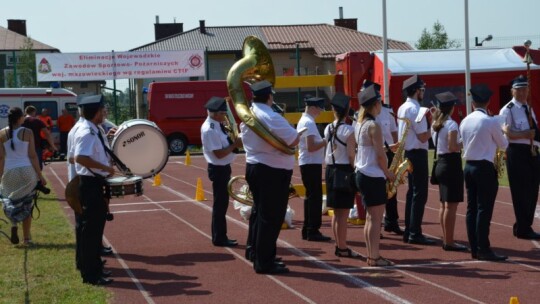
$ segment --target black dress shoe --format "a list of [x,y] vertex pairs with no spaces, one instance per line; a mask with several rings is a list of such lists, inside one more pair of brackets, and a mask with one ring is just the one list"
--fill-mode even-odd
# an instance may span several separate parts
[[260,270],[256,270],[256,273],[261,274],[283,274],[288,273],[291,271],[286,267],[281,267],[274,265],[274,266],[268,269]]
[[402,234],[403,240],[404,243],[408,243],[409,237],[409,233],[405,231],[404,230],[403,236]]
[[280,257],[274,257],[274,262],[282,262],[282,258]]
[[279,267],[286,267],[286,265],[282,262],[278,262],[274,261],[274,266]]
[[100,252],[101,256],[108,256],[113,254],[112,248],[111,250],[110,247],[103,247]]
[[302,228],[301,233],[302,240],[307,240],[307,232],[305,228]]
[[10,240],[12,244],[18,244],[20,241],[18,235],[18,228],[17,226],[13,226],[12,228],[11,226],[11,233]]
[[499,255],[490,250],[491,251],[483,252],[478,252],[477,254],[477,258],[478,260],[491,261],[503,261],[507,259],[508,257],[503,255]]
[[432,245],[436,244],[435,240],[434,240],[427,238],[423,235],[420,235],[416,236],[410,236],[408,240],[408,243],[411,244],[428,245]]
[[331,239],[331,238],[320,233],[318,234],[312,234],[307,236],[307,240],[310,241],[323,242],[330,241]]
[[102,276],[103,278],[107,278],[111,276],[112,275],[112,271],[108,270],[102,270]]
[[456,243],[452,243],[454,244],[443,244],[442,246],[443,250],[448,251],[468,251],[468,247],[464,245]]
[[389,225],[384,227],[384,231],[388,232],[392,232],[396,234],[397,235],[404,235],[404,231],[398,226],[400,225]]
[[238,245],[238,243],[236,241],[232,240],[226,240],[221,242],[216,242],[215,241],[214,246],[223,247],[234,247]]
[[101,278],[90,280],[83,280],[83,283],[99,286],[102,286],[110,284],[115,280],[106,278],[102,277],[99,277]]
[[540,233],[535,232],[535,231],[532,230],[527,233],[516,233],[516,235],[515,235],[518,239],[535,240],[539,240],[540,238]]
[[472,259],[477,259],[478,257],[478,256],[477,252],[471,252],[471,255]]

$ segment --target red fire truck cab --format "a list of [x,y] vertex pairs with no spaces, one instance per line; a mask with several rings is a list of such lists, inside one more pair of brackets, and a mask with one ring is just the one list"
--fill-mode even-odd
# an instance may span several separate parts
[[205,105],[208,100],[213,96],[224,97],[228,96],[226,81],[222,80],[220,81],[194,81],[172,82],[155,82],[150,84],[147,97],[148,99],[148,119],[156,123],[164,133],[167,139],[171,155],[180,155],[184,153],[189,145],[201,145],[201,139],[200,128],[207,116]]

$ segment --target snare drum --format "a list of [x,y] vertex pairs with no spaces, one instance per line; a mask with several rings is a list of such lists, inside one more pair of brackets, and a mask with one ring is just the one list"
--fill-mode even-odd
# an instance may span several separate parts
[[144,119],[135,119],[124,122],[120,125],[114,135],[111,145],[111,149],[120,160],[130,169],[132,174],[139,176],[145,179],[155,175],[163,169],[168,160],[168,146],[166,138],[162,132],[155,123]]
[[107,177],[104,191],[107,198],[121,198],[127,195],[132,195],[139,196],[143,194],[143,179],[139,176],[132,176],[128,177],[121,176],[108,178]]

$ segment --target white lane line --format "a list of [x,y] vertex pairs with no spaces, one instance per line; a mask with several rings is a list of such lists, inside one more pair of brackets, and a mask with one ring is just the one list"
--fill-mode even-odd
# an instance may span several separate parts
[[171,210],[169,209],[146,209],[142,210],[129,210],[117,211],[111,212],[114,214],[132,213],[152,212],[160,211]]
[[154,202],[150,201],[139,202],[119,203],[112,204],[114,203],[109,204],[110,208],[112,206],[123,206],[142,205],[152,205],[157,203],[158,204],[177,203],[185,203],[190,201],[184,200],[169,200],[167,201],[158,201]]
[[396,271],[420,281],[428,285],[430,285],[434,287],[439,288],[455,295],[465,299],[466,300],[470,302],[479,303],[483,304],[484,302],[479,301],[464,294],[458,292],[452,289],[445,286],[441,285],[420,277],[404,270],[396,269]]
[[155,303],[152,298],[148,291],[146,290],[140,281],[133,273],[125,261],[114,247],[108,240],[104,235],[104,237],[105,242],[111,247],[111,248],[114,253],[114,256],[121,266],[126,272],[139,291],[142,295],[148,304],[155,304]]
[[[290,287],[273,276],[269,275],[265,275],[270,279],[282,287],[300,298],[306,302],[306,303],[315,304],[317,303],[304,295],[294,289]],[[198,228],[183,218],[172,212],[168,209],[163,209],[172,216],[185,224],[195,231],[202,235],[211,241],[211,236]],[[251,262],[247,260],[241,255],[237,253],[230,248],[224,247],[224,249],[230,253],[235,256],[240,260],[249,265],[251,265]],[[173,193],[182,197],[186,197],[184,195],[170,188],[165,186],[164,188],[169,191]],[[207,210],[207,206],[199,203],[195,201],[190,200],[197,205],[202,205]],[[143,195],[149,199],[150,199],[147,195]],[[162,206],[158,205],[160,208],[164,208]]]
[[[155,303],[148,293],[144,288],[138,279],[136,278],[131,270],[120,255],[117,252],[117,251],[107,239],[104,235],[103,237],[105,241],[112,249],[114,253],[115,257],[131,279],[148,304],[155,304]],[[62,179],[58,175],[52,167],[50,167],[50,170],[63,187],[65,188],[65,185]]]
[[[347,281],[372,293],[392,303],[401,303],[406,304],[410,302],[381,288],[375,286],[367,282],[328,264],[310,255],[287,242],[282,240],[278,240],[279,244],[291,251],[296,255],[301,257],[305,260],[314,263],[320,267],[323,268],[332,273],[340,276]],[[296,295],[300,296],[301,294],[276,278],[273,278],[274,281]],[[227,216],[227,219],[232,222],[245,229],[249,228],[247,224],[231,217]],[[185,199],[189,199],[185,195],[166,186],[161,186],[166,190]],[[192,203],[211,212],[211,207],[192,199]],[[238,257],[243,260],[248,264],[251,264],[242,256],[234,254]],[[211,237],[206,234],[203,234],[209,238]],[[302,295],[306,300],[308,298]],[[175,213],[169,212],[171,214]]]

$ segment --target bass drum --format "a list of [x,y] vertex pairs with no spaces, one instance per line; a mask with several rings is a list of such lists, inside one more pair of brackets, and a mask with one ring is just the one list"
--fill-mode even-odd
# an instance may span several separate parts
[[132,174],[142,177],[144,179],[151,177],[159,173],[165,166],[168,160],[168,146],[166,138],[162,132],[155,123],[144,119],[134,119],[122,123],[118,128],[111,143],[111,149],[120,160],[130,169]]

